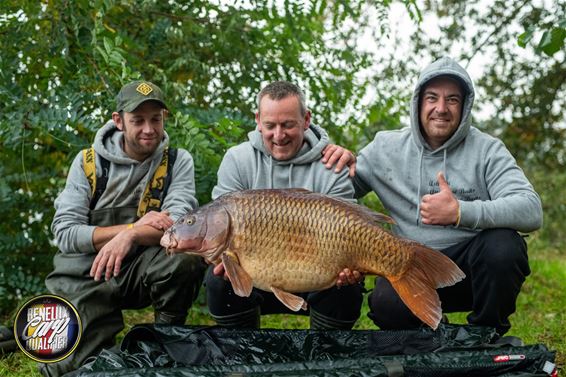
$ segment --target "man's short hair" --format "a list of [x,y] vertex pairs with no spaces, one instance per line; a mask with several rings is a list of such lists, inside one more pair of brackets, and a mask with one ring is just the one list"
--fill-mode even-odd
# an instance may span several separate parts
[[276,101],[281,100],[290,96],[294,96],[298,98],[300,106],[301,115],[306,116],[307,110],[305,96],[302,90],[296,85],[292,83],[285,81],[276,81],[269,84],[262,89],[257,96],[257,111],[260,112],[260,103],[263,97],[267,95],[271,99]]

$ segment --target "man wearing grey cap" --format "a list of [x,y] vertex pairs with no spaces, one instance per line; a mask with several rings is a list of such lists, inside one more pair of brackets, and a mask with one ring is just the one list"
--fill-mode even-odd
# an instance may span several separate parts
[[123,86],[117,97],[117,109],[112,114],[112,119],[97,132],[93,146],[77,154],[69,171],[65,188],[55,201],[55,213],[52,226],[59,250],[54,257],[54,271],[46,278],[46,285],[50,292],[65,298],[76,307],[82,322],[82,340],[74,352],[67,358],[56,363],[40,364],[40,371],[47,376],[58,376],[79,367],[88,357],[114,345],[116,336],[124,327],[122,309],[137,309],[153,305],[156,323],[184,324],[188,310],[198,293],[205,267],[200,257],[184,255],[167,256],[158,244],[162,234],[177,218],[198,205],[195,195],[194,169],[192,156],[186,150],[169,148],[169,138],[164,129],[164,121],[168,111],[161,90],[151,82],[136,81]]

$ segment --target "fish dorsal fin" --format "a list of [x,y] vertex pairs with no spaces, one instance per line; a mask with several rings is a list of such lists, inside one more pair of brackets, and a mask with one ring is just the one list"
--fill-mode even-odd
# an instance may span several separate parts
[[333,199],[343,203],[351,207],[355,211],[356,211],[361,215],[365,217],[369,217],[373,222],[381,223],[396,224],[394,219],[386,215],[379,212],[373,210],[363,205],[358,204],[354,203],[342,198],[333,197]]
[[289,189],[285,189],[285,191],[299,193],[313,193],[313,192],[307,189],[303,188],[287,188]]
[[286,188],[282,189],[268,189],[268,191],[278,192],[284,194],[290,195],[295,194],[304,195],[309,194],[313,194],[314,192],[304,188]]
[[296,312],[301,309],[306,310],[307,308],[307,304],[304,299],[291,293],[285,291],[271,285],[270,289],[279,300],[286,306],[290,309]]
[[356,204],[356,205],[361,212],[364,213],[375,221],[375,222],[380,223],[396,224],[395,220],[389,216],[386,215],[379,212],[374,211],[369,208],[362,205],[360,205]]
[[237,256],[233,252],[229,251],[225,251],[221,257],[227,275],[232,285],[233,290],[238,296],[243,297],[249,297],[251,293],[253,288],[253,284],[251,276],[243,269],[239,263]]
[[[395,220],[389,216],[373,210],[363,205],[357,204],[340,197],[331,197],[331,199],[342,203],[348,206],[358,213],[364,217],[371,219],[372,222],[381,223],[396,224]],[[311,194],[316,195],[320,197],[327,197],[327,195],[313,192],[309,190],[302,188],[291,188],[287,189],[272,190],[275,191],[279,191],[291,194]]]

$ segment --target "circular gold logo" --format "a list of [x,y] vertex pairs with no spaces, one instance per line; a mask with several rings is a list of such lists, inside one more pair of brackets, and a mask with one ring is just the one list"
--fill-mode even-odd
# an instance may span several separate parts
[[14,333],[17,344],[21,351],[33,360],[44,363],[58,362],[69,356],[75,349],[79,343],[82,331],[82,324],[77,311],[71,303],[61,297],[53,295],[42,295],[33,298],[23,304],[17,313],[14,323]]

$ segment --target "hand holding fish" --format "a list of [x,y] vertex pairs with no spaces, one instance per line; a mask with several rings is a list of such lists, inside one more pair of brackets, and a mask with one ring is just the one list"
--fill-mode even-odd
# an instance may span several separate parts
[[350,269],[346,268],[344,270],[340,272],[339,276],[336,282],[336,286],[340,287],[342,286],[351,285],[355,284],[360,283],[364,280],[364,275],[360,273],[361,272],[355,270],[351,271]]
[[166,210],[162,212],[150,211],[133,224],[136,226],[148,225],[158,230],[162,230],[163,231],[167,229],[172,226],[174,222],[169,216],[170,212]]
[[228,280],[228,276],[225,271],[223,263],[219,263],[218,265],[214,266],[213,270],[213,274],[216,276],[223,276],[225,280]]
[[332,144],[328,144],[322,151],[323,157],[321,161],[324,163],[326,168],[329,169],[336,165],[335,172],[338,173],[346,166],[348,166],[349,172],[349,176],[352,177],[355,175],[356,161],[356,156],[350,151],[340,146]]
[[420,209],[420,216],[421,214],[423,224],[436,225],[450,225],[458,223],[459,203],[457,199],[454,195],[442,172],[438,172],[437,176],[439,184],[440,192],[430,195],[424,195],[421,202]]

